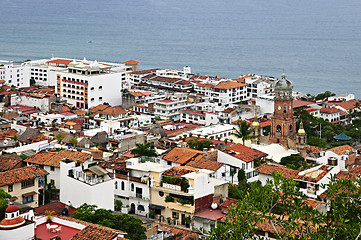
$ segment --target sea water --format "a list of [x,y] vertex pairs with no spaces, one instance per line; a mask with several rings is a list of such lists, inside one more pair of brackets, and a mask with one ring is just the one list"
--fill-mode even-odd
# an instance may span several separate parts
[[180,69],[184,66],[191,66],[193,73],[235,78],[242,74],[253,73],[279,77],[284,71],[288,79],[294,82],[296,90],[313,94],[329,90],[339,94],[344,93],[353,93],[360,98],[361,44],[361,1],[357,0],[340,1],[334,0],[305,0],[301,1],[289,0],[216,0],[134,0],[130,1],[114,0],[101,1],[97,0],[64,0],[60,1],[48,0],[0,0],[0,59],[19,61],[30,59],[50,58],[52,54],[56,57],[81,58],[85,57],[91,60],[121,62],[134,59],[140,62],[139,68],[143,69],[159,67]]

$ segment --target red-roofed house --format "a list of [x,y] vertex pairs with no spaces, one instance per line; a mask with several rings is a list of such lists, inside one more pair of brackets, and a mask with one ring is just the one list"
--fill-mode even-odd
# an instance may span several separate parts
[[[267,154],[258,150],[250,148],[241,144],[235,144],[228,147],[223,151],[218,151],[217,161],[225,164],[226,168],[225,179],[230,182],[238,183],[237,174],[240,168],[245,171],[246,175],[248,181],[256,181],[258,174],[254,170],[254,165],[255,161],[265,158]],[[231,173],[235,173],[232,177]]]

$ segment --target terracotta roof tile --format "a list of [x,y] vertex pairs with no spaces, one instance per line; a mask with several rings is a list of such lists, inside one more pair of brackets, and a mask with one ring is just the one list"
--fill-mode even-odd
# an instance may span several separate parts
[[42,175],[48,175],[48,173],[44,170],[35,166],[27,166],[29,167],[24,167],[15,169],[0,173],[0,186],[3,186],[20,182],[26,180],[30,179],[34,179]]
[[227,198],[221,205],[220,203],[220,207],[223,207],[227,208],[234,204],[235,204],[239,201],[237,199],[229,198]]
[[145,74],[154,73],[158,70],[161,70],[158,68],[154,69],[150,69],[138,71],[132,72],[129,74],[136,75],[141,75]]
[[215,161],[207,160],[205,156],[200,155],[186,164],[189,166],[194,167],[202,169],[208,169],[206,170],[216,171],[224,165],[225,164]]
[[214,87],[216,89],[231,89],[241,87],[247,86],[247,84],[239,83],[240,82],[227,81],[223,81],[225,82],[221,82]]
[[89,225],[72,237],[72,240],[112,240],[119,235],[115,232],[103,229]]
[[325,113],[330,114],[339,112],[340,110],[336,108],[321,108],[320,111],[320,113]]
[[133,60],[129,60],[123,63],[127,64],[137,64],[140,62]]
[[341,171],[338,173],[337,173],[335,177],[338,179],[350,180],[354,180],[353,181],[357,178],[357,174],[353,172],[352,171],[352,170],[348,171]]
[[[33,164],[44,165],[48,165],[47,162],[57,153],[55,152],[39,152],[31,156],[24,160],[24,162],[32,163]],[[54,166],[59,167],[60,167],[60,164],[57,164]]]
[[326,151],[331,151],[338,155],[341,155],[346,154],[347,150],[349,153],[353,153],[351,152],[356,151],[354,148],[348,145],[342,145],[344,146],[340,146],[329,149]]
[[235,144],[233,145],[228,147],[227,146],[223,152],[228,154],[245,162],[250,162],[267,156],[269,155],[265,153],[255,149],[250,148],[241,144]]
[[312,177],[306,174],[304,175],[297,175],[295,179],[311,182],[315,182],[316,183],[322,179],[322,178],[326,176],[326,174],[330,171],[329,166],[325,165],[323,165],[317,170],[315,170],[319,172],[317,176],[316,177]]
[[9,157],[5,156],[0,156],[0,172],[8,171],[9,170],[13,169],[18,166],[21,166],[21,164],[23,160],[21,158]]
[[273,173],[280,173],[286,178],[292,178],[292,179],[297,177],[299,172],[295,170],[286,168],[285,166],[279,164],[273,163],[267,163],[261,165],[255,169],[255,172],[258,172],[266,175],[270,175]]
[[347,101],[337,103],[335,104],[345,109],[346,110],[350,110],[354,108],[356,103],[359,101],[355,99]]
[[163,171],[163,175],[176,177],[180,177],[186,174],[193,172],[196,169],[192,170],[188,169],[182,166],[182,167],[180,166],[176,166],[178,167],[173,167],[169,169],[164,172]]
[[48,140],[46,136],[42,134],[37,135],[29,138],[27,139],[30,140],[32,143],[37,142]]
[[119,114],[124,114],[126,113],[125,109],[120,106],[115,106],[113,107],[109,107],[103,110],[98,112],[98,113],[105,114],[110,116],[121,115]]
[[188,148],[174,148],[165,156],[163,157],[165,160],[181,164],[185,164],[193,159],[199,155],[204,155],[202,151],[200,151]]

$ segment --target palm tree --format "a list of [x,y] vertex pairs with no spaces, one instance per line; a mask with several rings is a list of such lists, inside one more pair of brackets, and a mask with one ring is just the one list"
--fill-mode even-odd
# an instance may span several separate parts
[[254,130],[251,126],[251,123],[247,123],[246,121],[238,121],[237,126],[232,134],[233,135],[238,138],[242,139],[243,143],[244,146],[245,142],[245,141],[250,139],[257,138],[257,136],[252,135],[252,134]]
[[157,155],[156,150],[153,148],[152,147],[150,142],[149,142],[145,144],[136,144],[137,148],[132,150],[131,153],[139,157],[139,156],[143,156],[156,157]]
[[78,142],[77,138],[73,138],[69,140],[69,142],[72,146],[76,146],[78,143]]
[[60,134],[56,134],[55,137],[59,144],[62,140],[63,140],[64,136]]

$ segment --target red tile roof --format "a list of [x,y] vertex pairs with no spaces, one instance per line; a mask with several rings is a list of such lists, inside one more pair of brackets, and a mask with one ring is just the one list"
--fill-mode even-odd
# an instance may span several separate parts
[[256,172],[267,175],[272,175],[272,173],[280,173],[286,178],[296,178],[298,175],[299,171],[293,170],[294,169],[289,169],[282,165],[274,163],[267,163],[261,165],[254,170]]
[[[54,202],[38,207],[35,208],[34,211],[37,214],[45,215],[45,211],[54,211],[54,215],[61,216],[62,214],[63,209],[67,207],[66,206],[64,203],[58,202]],[[78,209],[75,208],[71,206],[68,210],[68,214],[69,216]]]
[[347,153],[348,151],[351,155],[352,152],[357,151],[354,148],[348,145],[342,145],[344,146],[340,146],[329,149],[326,151],[331,151],[338,155],[342,155]]
[[216,161],[207,160],[206,156],[202,156],[194,159],[187,163],[185,164],[192,167],[195,167],[201,169],[205,169],[213,171],[216,171],[221,168],[224,164]]
[[354,108],[356,103],[359,101],[355,99],[347,101],[337,103],[335,104],[345,109],[346,110],[350,110]]
[[248,147],[241,144],[235,144],[228,147],[226,147],[224,152],[228,154],[245,162],[250,162],[267,156],[269,155],[256,149],[253,149]]
[[133,60],[129,60],[123,63],[127,64],[137,64],[140,62]]
[[35,166],[27,166],[29,167],[24,167],[7,171],[5,172],[0,173],[0,186],[3,186],[21,182],[22,181],[30,179],[34,179],[42,175],[49,175],[47,174],[49,173],[42,169]]
[[2,172],[6,171],[11,170],[17,167],[21,167],[22,162],[23,160],[21,158],[17,157],[8,157],[5,155],[1,156],[0,157],[0,172]]
[[163,171],[163,175],[167,176],[180,177],[184,175],[192,172],[196,170],[197,169],[192,170],[182,166],[176,166],[178,167],[173,167],[169,169],[164,172]]
[[64,65],[68,65],[74,60],[62,59],[56,59],[46,62],[48,63],[52,63]]
[[293,100],[292,102],[293,108],[297,108],[306,106],[312,104],[313,102],[304,101],[300,100]]
[[245,84],[237,82],[229,81],[224,81],[226,82],[221,82],[214,87],[216,89],[231,89],[241,87],[247,86],[247,84]]
[[340,110],[336,108],[321,108],[320,111],[320,113],[325,113],[330,114],[339,112]]
[[185,164],[190,161],[196,157],[200,155],[204,156],[203,152],[201,151],[196,150],[188,148],[174,148],[165,156],[164,157],[165,160],[181,164]]

